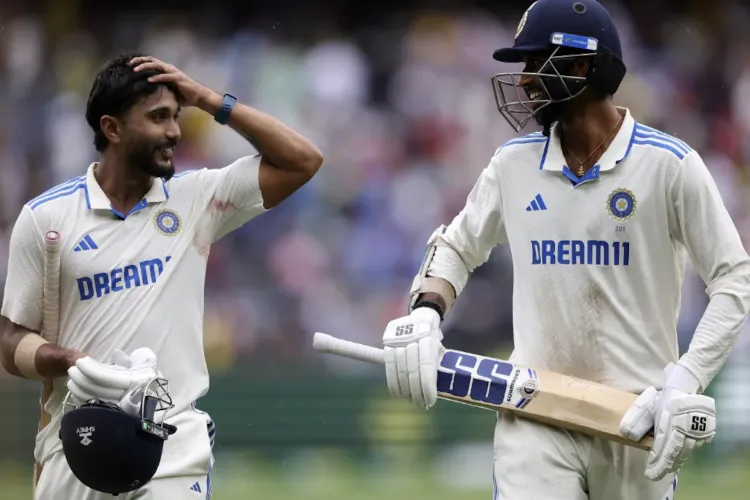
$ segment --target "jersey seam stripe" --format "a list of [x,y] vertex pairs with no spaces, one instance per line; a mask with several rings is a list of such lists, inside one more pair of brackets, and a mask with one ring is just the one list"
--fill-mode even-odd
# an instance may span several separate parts
[[677,143],[669,140],[662,136],[656,135],[648,135],[640,133],[637,133],[636,136],[637,139],[643,139],[647,140],[658,141],[665,144],[670,145],[679,150],[686,156],[690,151],[685,149]]
[[32,204],[29,205],[32,210],[48,202],[59,198],[66,197],[72,194],[81,189],[85,189],[85,181],[83,181],[78,184],[70,186],[65,190],[61,191],[49,196],[39,200]]
[[544,138],[531,138],[529,139],[515,139],[508,142],[504,144],[497,149],[495,154],[496,154],[506,147],[515,145],[528,144],[544,143],[548,139]]
[[693,149],[689,145],[681,140],[675,137],[658,130],[638,125],[636,128],[636,134],[644,135],[657,136],[662,139],[666,141],[674,143],[680,146],[687,153]]
[[663,143],[671,145],[680,150],[684,155],[689,154],[690,150],[684,148],[677,143],[666,138],[662,136],[656,135],[649,135],[640,133],[636,133],[636,138],[651,140],[660,141]]
[[636,145],[652,146],[657,148],[666,150],[672,153],[676,156],[681,160],[686,156],[680,151],[666,144],[653,141],[649,140],[641,140],[637,139],[632,142]]
[[58,191],[49,195],[40,198],[33,202],[29,202],[33,209],[34,208],[48,201],[53,200],[57,198],[66,196],[84,187],[85,187],[85,181],[79,181],[79,183],[68,186],[63,190]]
[[537,143],[541,142],[545,142],[547,139],[543,137],[531,137],[529,138],[523,138],[513,139],[505,143],[503,146],[514,144]]
[[176,174],[171,178],[176,179],[182,177],[189,174],[195,173],[200,171],[202,169],[190,169],[192,170],[187,170]]
[[31,200],[27,203],[31,204],[42,198],[43,198],[58,192],[84,179],[84,176],[74,178],[70,179],[61,184],[49,189]]
[[692,149],[686,142],[678,138],[663,131],[638,123],[636,127],[641,130],[658,134],[669,138],[678,142],[685,147],[689,149]]

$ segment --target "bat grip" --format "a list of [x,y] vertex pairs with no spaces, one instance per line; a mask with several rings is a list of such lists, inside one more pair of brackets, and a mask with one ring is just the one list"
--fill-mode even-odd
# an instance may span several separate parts
[[321,332],[315,332],[313,340],[313,346],[317,351],[329,353],[376,365],[385,365],[383,350],[378,348],[337,338]]

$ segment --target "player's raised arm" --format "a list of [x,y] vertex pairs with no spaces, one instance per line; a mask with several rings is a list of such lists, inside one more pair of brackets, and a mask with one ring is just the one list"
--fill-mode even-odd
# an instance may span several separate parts
[[[268,209],[280,203],[312,178],[322,164],[323,158],[319,149],[306,138],[277,119],[265,113],[238,102],[235,97],[228,94],[222,95],[198,83],[177,68],[152,57],[136,57],[131,62],[135,71],[154,70],[162,73],[149,78],[149,82],[175,85],[183,105],[197,107],[210,114],[221,124],[227,124],[253,144],[259,152],[261,157],[258,179],[264,207]],[[250,168],[247,175],[255,175],[254,171]]]
[[283,201],[311,179],[322,165],[323,159],[322,154],[312,142],[277,119],[268,114],[233,100],[231,96],[222,96],[211,90],[199,104],[202,109],[216,116],[226,109],[227,124],[253,144],[260,154],[258,181],[264,208],[270,209]]
[[668,198],[670,214],[670,229],[672,237],[684,245],[697,271],[707,286],[707,292],[710,297],[709,304],[695,332],[687,353],[678,362],[697,378],[701,391],[705,389],[726,361],[750,310],[750,260],[734,224],[724,205],[716,184],[698,153],[692,151],[675,171],[669,189]]
[[212,115],[218,123],[228,125],[245,138],[258,150],[260,155],[243,157],[226,167],[205,172],[202,181],[211,192],[214,215],[211,222],[212,238],[213,242],[258,215],[282,202],[311,179],[324,161],[321,152],[311,141],[272,116],[237,101],[235,97],[229,94],[222,95],[198,83],[177,68],[152,57],[134,57],[131,63],[135,71],[153,70],[160,73],[149,78],[149,82],[175,85],[182,106],[194,106]]
[[43,283],[43,261],[42,236],[29,206],[24,206],[14,226],[10,239],[8,273],[5,285],[2,313],[3,319],[0,329],[0,356],[4,368],[12,375],[34,380],[44,380],[57,378],[66,375],[67,370],[84,354],[76,351],[59,347],[49,343],[37,333],[41,331],[42,317]]
[[440,226],[428,240],[426,256],[410,290],[409,315],[392,321],[386,327],[383,338],[386,373],[389,390],[393,396],[406,398],[422,408],[430,408],[437,400],[436,378],[438,353],[442,336],[439,326],[441,321],[466,284],[471,273],[487,260],[493,248],[506,239],[502,213],[500,190],[498,179],[499,159],[497,154],[481,175],[469,195],[465,206],[448,227]]

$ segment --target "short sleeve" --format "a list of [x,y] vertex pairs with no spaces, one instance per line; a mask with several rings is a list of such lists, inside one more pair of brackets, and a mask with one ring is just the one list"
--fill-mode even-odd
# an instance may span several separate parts
[[240,158],[226,167],[204,171],[204,175],[200,177],[200,182],[205,182],[205,187],[211,190],[208,210],[210,230],[212,235],[212,243],[268,210],[264,206],[259,183],[260,155]]
[[41,330],[43,293],[43,255],[41,237],[32,210],[25,204],[17,219],[11,234],[9,249],[8,271],[4,291],[2,310],[2,315],[14,323],[37,332]]

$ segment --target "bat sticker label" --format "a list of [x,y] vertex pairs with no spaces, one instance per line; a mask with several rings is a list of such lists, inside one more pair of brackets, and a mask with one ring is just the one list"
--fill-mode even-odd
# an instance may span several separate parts
[[447,349],[441,360],[437,376],[437,390],[441,395],[472,400],[472,401],[514,408],[524,408],[538,393],[540,388],[537,374],[534,370],[517,367],[505,361]]

